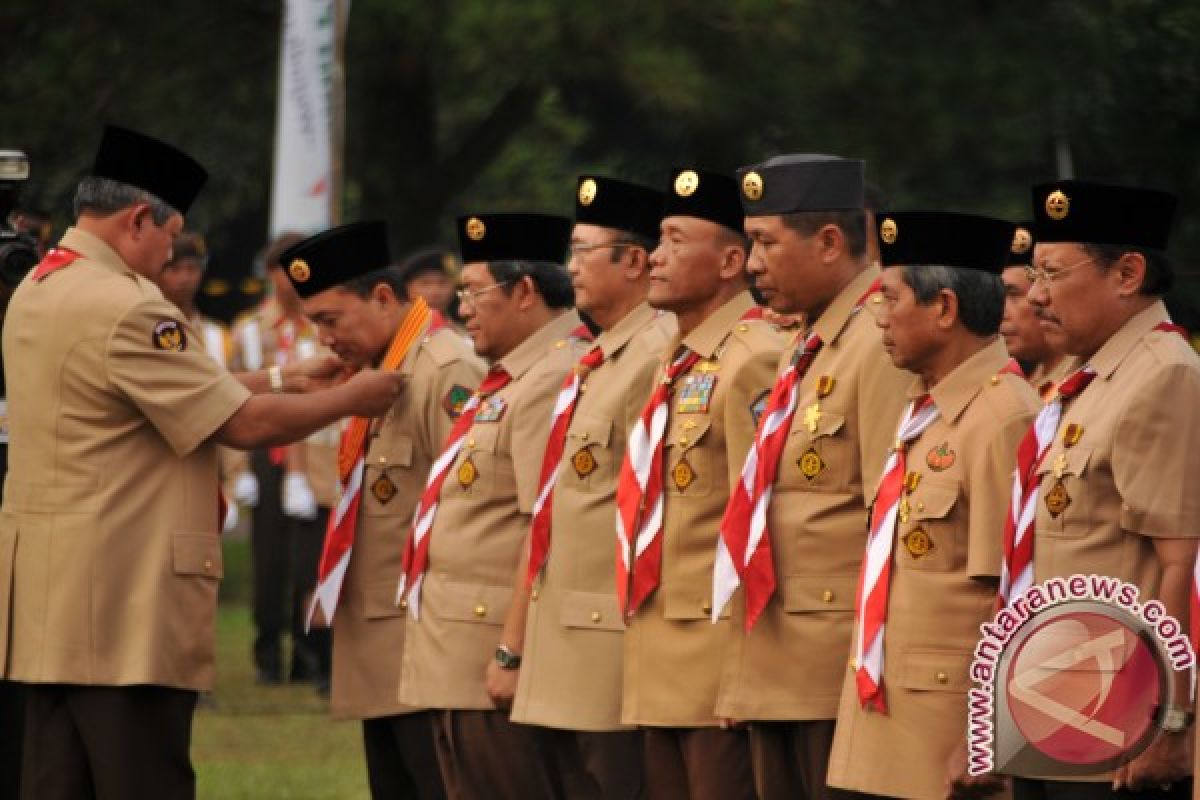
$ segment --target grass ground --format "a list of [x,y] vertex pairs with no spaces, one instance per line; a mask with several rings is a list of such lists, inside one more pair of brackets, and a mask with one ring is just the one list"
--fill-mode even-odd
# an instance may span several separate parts
[[228,537],[225,542],[226,572],[217,630],[217,684],[209,701],[197,712],[193,734],[192,755],[198,778],[198,796],[203,800],[354,800],[368,798],[359,725],[354,723],[331,721],[323,702],[309,685],[262,687],[255,685],[251,649],[253,630],[249,608],[248,541],[243,537]]

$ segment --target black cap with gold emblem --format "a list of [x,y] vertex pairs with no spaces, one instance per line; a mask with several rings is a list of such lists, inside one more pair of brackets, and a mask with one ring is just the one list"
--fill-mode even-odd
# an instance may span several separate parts
[[740,168],[737,174],[745,216],[766,216],[809,211],[828,211],[862,209],[864,205],[864,161],[820,154],[784,154],[758,164]]
[[457,227],[462,263],[511,260],[540,261],[563,265],[573,223],[565,217],[536,213],[494,213],[470,215],[458,218]]
[[918,211],[900,212],[882,211],[877,214],[877,232],[880,244],[881,264],[885,267],[907,265],[937,265],[978,270],[998,274],[1005,268],[1014,238],[1015,227],[1011,222],[982,216],[949,212],[932,212]]
[[207,180],[208,173],[196,160],[171,145],[132,130],[110,125],[106,126],[90,175],[120,182],[149,192],[183,214],[187,212]]
[[1032,233],[1032,223],[1027,221],[1017,223],[1006,265],[1010,267],[1021,266],[1028,266],[1032,264],[1033,252],[1036,241]]
[[664,196],[662,192],[639,185],[616,179],[592,175],[584,175],[579,177],[576,198],[575,221],[630,232],[656,240],[660,233],[660,224],[663,214]]
[[683,167],[673,169],[665,203],[663,217],[684,216],[706,219],[743,234],[743,215],[737,182],[727,175]]
[[1134,246],[1154,250],[1165,250],[1177,204],[1176,196],[1162,191],[1073,180],[1065,180],[1033,187],[1034,235],[1039,242],[1067,242]]
[[367,221],[339,226],[305,239],[282,252],[279,262],[299,295],[306,298],[355,278],[386,267],[390,264],[386,223],[382,221]]

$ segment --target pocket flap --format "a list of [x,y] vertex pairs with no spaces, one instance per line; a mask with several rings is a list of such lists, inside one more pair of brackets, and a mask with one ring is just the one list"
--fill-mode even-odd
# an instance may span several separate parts
[[823,611],[853,611],[857,589],[857,576],[788,576],[783,579],[783,600],[785,613],[793,613]]
[[175,534],[172,540],[172,561],[174,573],[180,575],[195,575],[218,579],[223,577],[223,562],[220,542],[217,536],[210,534],[187,534]]
[[403,617],[407,612],[406,603],[402,608],[395,603],[399,579],[398,575],[394,580],[376,581],[367,586],[363,598],[364,615],[367,620],[397,617]]
[[577,414],[571,422],[568,438],[580,445],[585,446],[594,444],[605,448],[609,447],[613,426],[612,420],[603,417]]
[[1060,469],[1062,475],[1081,476],[1085,473],[1087,465],[1092,454],[1092,448],[1073,448],[1060,448],[1055,452],[1049,452],[1038,467],[1037,475],[1042,476],[1053,473],[1056,469]]
[[900,667],[900,687],[907,689],[926,691],[938,691],[967,692],[971,680],[969,674],[971,654],[957,651],[909,651],[902,655]]
[[560,611],[560,625],[570,628],[590,629],[612,631],[623,631],[625,626],[622,620],[615,594],[574,591],[564,593]]
[[445,604],[444,608],[438,609],[438,615],[448,620],[495,625],[503,625],[512,597],[512,589],[507,587],[448,582],[442,584],[441,593]]
[[413,455],[413,441],[410,435],[394,435],[385,439],[377,438],[373,441],[367,461],[368,465],[384,468],[390,466],[411,467]]
[[797,407],[793,421],[792,435],[804,435],[813,440],[838,433],[845,426],[845,415],[839,412],[820,409],[816,422],[815,431],[811,431],[806,419],[806,412],[809,407]]
[[495,453],[501,425],[497,422],[475,424],[467,431],[464,452],[468,453],[474,450],[489,453]]
[[709,429],[712,423],[711,419],[706,415],[699,415],[677,414],[671,429],[667,433],[664,442],[665,448],[678,447],[685,451],[695,446]]
[[958,498],[958,491],[957,487],[927,483],[923,482],[913,494],[910,500],[910,512],[913,519],[919,520],[940,519],[946,517],[954,506]]
[[[668,593],[664,601],[664,618],[671,620],[706,620],[711,619],[711,596],[707,593],[682,591]],[[729,618],[732,599],[720,613],[720,618]]]

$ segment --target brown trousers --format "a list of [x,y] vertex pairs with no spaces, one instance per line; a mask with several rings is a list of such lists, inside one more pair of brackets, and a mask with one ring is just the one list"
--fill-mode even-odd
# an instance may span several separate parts
[[432,724],[430,711],[368,719],[363,721],[363,736],[369,786],[373,800],[445,800],[446,795],[436,758]]
[[755,800],[755,790],[746,730],[728,730],[713,728],[644,728],[644,735],[647,797],[651,800]]
[[558,775],[539,748],[540,738],[536,728],[511,722],[506,711],[460,710],[431,711],[437,756],[448,799],[453,800],[555,800],[569,797]]
[[1103,800],[1109,798],[1116,800],[1186,800],[1193,797],[1193,778],[1178,782],[1166,790],[1155,788],[1135,792],[1126,790],[1119,792],[1113,792],[1110,782],[1082,782],[1050,781],[1015,778],[1013,782],[1013,800]]
[[816,800],[832,800],[846,796],[842,791],[826,787],[827,768],[834,735],[835,720],[812,720],[808,721],[770,721],[754,722],[749,725],[749,743],[756,788],[761,800],[802,800],[807,797]]
[[569,800],[641,800],[644,796],[643,745],[641,731],[587,732],[535,727],[541,750]]
[[189,754],[192,719],[198,694],[192,691],[152,686],[110,687],[28,684],[21,789],[25,800],[79,800],[89,798],[120,798],[124,800],[192,800],[196,794],[195,777]]

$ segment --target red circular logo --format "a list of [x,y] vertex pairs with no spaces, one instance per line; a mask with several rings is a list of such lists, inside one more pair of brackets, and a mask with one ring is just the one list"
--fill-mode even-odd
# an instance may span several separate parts
[[1079,766],[1096,765],[1130,756],[1150,742],[1156,709],[1162,701],[1164,688],[1162,670],[1154,645],[1124,622],[1110,615],[1083,610],[1058,614],[1035,625],[1013,654],[1005,674],[1005,689],[1012,719],[1027,742],[1047,757],[1063,764]]

